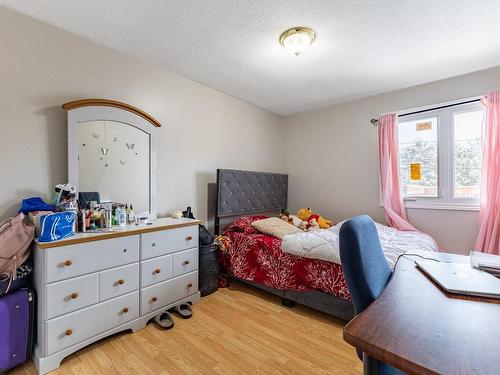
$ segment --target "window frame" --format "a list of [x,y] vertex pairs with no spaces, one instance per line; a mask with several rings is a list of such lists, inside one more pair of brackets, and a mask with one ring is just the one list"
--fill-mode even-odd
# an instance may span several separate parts
[[[460,113],[471,112],[480,110],[484,112],[484,108],[480,101],[462,104],[445,104],[449,107],[428,110],[422,109],[422,112],[398,118],[398,124],[409,121],[416,121],[431,117],[437,118],[438,184],[438,196],[434,197],[416,196],[402,197],[406,207],[407,208],[474,211],[479,211],[479,198],[468,198],[454,197],[455,177],[454,162],[455,158],[454,139],[454,115]],[[399,165],[398,161],[398,172],[400,177]],[[399,149],[399,139],[398,141],[398,151]]]

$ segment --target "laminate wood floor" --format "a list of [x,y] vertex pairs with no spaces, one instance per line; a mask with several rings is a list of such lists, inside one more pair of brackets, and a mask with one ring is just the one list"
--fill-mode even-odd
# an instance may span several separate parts
[[[283,307],[279,298],[241,283],[233,282],[231,288],[221,289],[212,295],[202,298],[201,302],[195,305],[193,317],[188,320],[176,319],[173,330],[164,331],[151,322],[146,328],[133,334],[126,332],[104,339],[85,348],[66,358],[60,368],[49,374],[55,375],[112,374],[232,374],[362,374],[362,364],[357,357],[354,349],[342,340],[343,322],[303,306]],[[37,374],[34,365],[30,362],[9,373],[13,375]]]

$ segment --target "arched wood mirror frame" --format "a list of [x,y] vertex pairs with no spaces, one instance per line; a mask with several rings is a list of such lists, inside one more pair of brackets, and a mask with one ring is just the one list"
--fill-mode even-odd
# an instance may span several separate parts
[[137,212],[143,216],[146,215],[151,219],[156,219],[157,213],[157,190],[156,186],[157,182],[156,169],[156,129],[162,125],[153,117],[140,109],[125,103],[108,99],[82,99],[63,104],[62,108],[68,111],[68,180],[72,184],[79,190],[79,149],[78,126],[84,123],[95,121],[110,121],[117,122],[132,126],[137,128],[149,135],[149,212]]
[[69,102],[62,105],[62,108],[69,111],[77,108],[93,106],[99,106],[112,107],[122,109],[130,112],[142,117],[156,127],[161,127],[161,124],[153,117],[147,113],[138,108],[128,104],[121,102],[113,100],[107,99],[83,99]]

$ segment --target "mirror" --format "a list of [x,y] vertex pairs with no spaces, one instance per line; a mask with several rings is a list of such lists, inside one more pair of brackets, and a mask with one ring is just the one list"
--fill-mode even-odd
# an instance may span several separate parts
[[125,203],[132,206],[136,212],[149,212],[149,134],[135,127],[115,121],[100,121],[81,122],[78,126],[79,191],[90,192],[99,192],[101,201],[108,201]]
[[122,107],[102,105],[88,105],[71,108],[66,108],[73,103],[64,104],[63,108],[68,109],[68,130],[69,182],[75,186],[79,192],[99,192],[100,202],[111,202],[132,205],[137,215],[156,218],[156,156],[154,132],[155,126],[144,116],[150,116],[136,108],[120,103]]

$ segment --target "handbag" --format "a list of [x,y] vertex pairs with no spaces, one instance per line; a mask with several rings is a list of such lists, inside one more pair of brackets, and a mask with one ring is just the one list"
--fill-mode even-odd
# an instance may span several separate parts
[[25,215],[21,213],[15,217],[7,219],[0,224],[0,279],[4,279],[8,278],[9,282],[6,290],[9,291],[11,283],[17,278],[17,268],[27,260],[30,254],[30,245],[34,237],[34,226],[24,221]]
[[40,216],[40,234],[38,238],[38,242],[49,242],[63,239],[75,235],[74,227],[75,217],[75,213],[71,211],[66,211],[64,212],[58,212],[46,215]]

